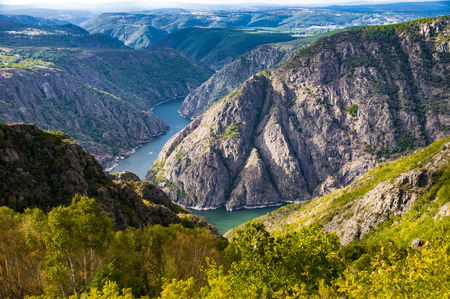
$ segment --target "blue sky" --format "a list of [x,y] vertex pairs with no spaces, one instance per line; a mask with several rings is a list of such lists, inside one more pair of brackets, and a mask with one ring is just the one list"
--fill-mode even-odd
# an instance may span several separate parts
[[50,4],[54,4],[58,6],[64,6],[66,3],[69,7],[75,4],[85,3],[89,5],[93,5],[116,2],[131,2],[135,5],[147,7],[157,6],[158,7],[170,6],[172,7],[177,5],[175,4],[188,4],[197,3],[201,4],[224,5],[260,4],[289,5],[318,5],[316,6],[335,4],[352,4],[356,3],[361,4],[385,3],[406,2],[413,2],[410,0],[377,0],[363,1],[341,0],[160,0],[144,1],[104,0],[72,0],[68,1],[60,0],[0,0],[0,3],[5,4],[32,4],[37,5],[41,3]]

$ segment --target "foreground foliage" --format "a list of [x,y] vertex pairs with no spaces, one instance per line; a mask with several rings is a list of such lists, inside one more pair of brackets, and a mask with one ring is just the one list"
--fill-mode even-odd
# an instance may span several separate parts
[[93,199],[77,196],[68,207],[53,208],[47,216],[39,209],[27,210],[22,214],[17,213],[6,207],[0,207],[0,297],[21,298],[27,295],[38,295],[45,294],[51,297],[67,296],[89,292],[95,289],[102,290],[107,281],[115,281],[119,289],[131,288],[134,296],[141,296],[145,294],[156,297],[160,292],[164,278],[186,279],[192,277],[200,281],[204,274],[200,270],[206,263],[204,258],[208,257],[222,263],[223,241],[210,233],[208,229],[196,228],[189,229],[180,225],[162,226],[149,226],[141,230],[130,228],[114,233],[111,219],[101,213],[100,208]]
[[322,298],[371,298],[440,297],[450,295],[450,216],[443,217],[436,222],[438,232],[431,241],[421,248],[415,249],[389,241],[363,241],[342,247],[336,234],[330,233],[323,235],[321,226],[317,224],[305,226],[296,231],[280,234],[268,232],[262,223],[254,222],[237,231],[233,242],[228,245],[205,229],[197,228],[186,228],[180,225],[165,227],[157,225],[114,232],[111,219],[102,213],[95,200],[77,195],[70,206],[53,208],[47,216],[40,209],[26,210],[22,215],[6,207],[0,208],[0,297],[21,298],[28,296],[43,298],[70,297],[75,298],[132,298],[144,296],[150,298],[308,298],[318,296]]

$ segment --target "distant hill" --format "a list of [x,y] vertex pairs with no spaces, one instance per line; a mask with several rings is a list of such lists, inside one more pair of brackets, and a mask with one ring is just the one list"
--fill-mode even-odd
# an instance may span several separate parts
[[[232,10],[208,10],[202,11],[198,9],[191,11],[152,11],[136,13],[108,13],[102,14],[82,24],[90,33],[104,33],[119,38],[127,45],[137,48],[143,48],[148,46],[148,41],[153,42],[161,36],[155,34],[156,30],[161,34],[167,34],[188,27],[264,27],[290,29],[294,29],[311,34],[352,26],[379,25],[395,23],[416,19],[422,17],[433,17],[450,14],[450,8],[447,1],[435,1],[433,2],[420,2],[372,5],[336,6],[325,8],[263,8]],[[142,43],[137,41],[136,35],[142,35]]]
[[262,29],[254,28],[188,28],[177,31],[165,36],[151,44],[151,47],[160,48],[171,48],[179,50],[183,52],[188,56],[203,62],[213,69],[218,70],[235,59],[240,55],[251,50],[257,46],[263,44],[289,41],[295,39],[292,35],[286,32],[274,30],[274,31]]
[[29,25],[44,26],[58,26],[63,25],[68,23],[68,22],[57,20],[48,19],[30,16],[28,15],[16,15],[10,14],[12,15],[0,15],[0,20],[5,21],[13,22],[21,24]]
[[[27,5],[10,5],[0,4],[0,13],[11,16],[29,16],[34,17],[40,19],[45,19],[45,22],[51,21],[67,23],[78,25],[84,22],[97,16],[100,13],[93,12],[86,8],[75,10],[77,9],[58,9],[40,8],[34,7]],[[51,25],[49,24],[36,24],[39,25]]]
[[127,48],[122,42],[115,38],[105,34],[90,34],[82,28],[72,24],[49,26],[31,25],[23,23],[17,23],[16,21],[22,21],[30,23],[40,23],[38,19],[24,17],[20,18],[0,18],[0,46],[13,47],[22,46],[68,47],[97,48],[114,49]]
[[232,62],[228,64],[218,71],[200,86],[190,92],[183,102],[179,109],[179,113],[184,117],[194,118],[198,116],[216,101],[220,99],[244,82],[253,75],[264,70],[272,70],[280,66],[296,53],[301,48],[307,46],[321,37],[331,34],[333,32],[329,32],[309,37],[297,39],[287,42],[261,45],[252,50],[241,55]]
[[447,1],[428,1],[424,2],[401,2],[395,3],[373,4],[347,5],[343,5],[329,6],[325,8],[332,10],[336,10],[348,12],[357,12],[380,13],[400,13],[415,14],[419,15],[423,17],[430,17],[449,14],[450,8],[450,3]]

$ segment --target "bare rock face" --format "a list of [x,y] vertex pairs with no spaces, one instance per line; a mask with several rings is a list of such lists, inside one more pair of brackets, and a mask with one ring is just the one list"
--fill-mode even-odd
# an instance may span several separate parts
[[[345,31],[322,39],[310,47],[301,50],[281,68],[269,74],[264,72],[254,76],[212,106],[166,144],[147,177],[164,189],[175,202],[188,207],[207,209],[225,206],[229,209],[269,205],[306,200],[345,186],[374,166],[376,162],[393,158],[450,134],[449,70],[450,66],[448,49],[442,45],[449,35],[449,18],[443,17],[423,22],[409,23],[407,27],[402,25]],[[402,195],[401,204],[415,200],[414,194],[406,192]],[[412,180],[432,177],[432,173],[412,175],[404,180]],[[386,191],[391,186],[380,186],[380,191]],[[393,198],[392,205],[398,204]]]

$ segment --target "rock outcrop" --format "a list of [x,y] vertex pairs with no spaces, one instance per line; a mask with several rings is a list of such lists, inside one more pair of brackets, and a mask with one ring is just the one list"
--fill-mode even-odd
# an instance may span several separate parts
[[[281,68],[269,74],[264,72],[254,76],[224,98],[217,102],[165,145],[148,177],[166,191],[174,202],[184,206],[202,209],[225,206],[230,209],[303,201],[347,185],[371,168],[379,161],[389,159],[448,135],[450,126],[449,54],[447,42],[450,33],[448,16],[402,24],[345,31],[322,39],[309,47],[301,50]],[[260,196],[267,193],[272,196]]]
[[334,217],[330,222],[325,225],[324,231],[332,231],[338,233],[342,244],[347,244],[356,239],[360,239],[383,222],[394,216],[400,216],[407,212],[418,199],[420,195],[430,188],[434,182],[433,177],[435,176],[437,169],[420,169],[401,174],[392,182],[387,181],[380,184],[368,192],[361,198],[351,204],[352,205],[351,212]]
[[429,190],[434,186],[438,177],[442,174],[442,170],[450,164],[450,143],[448,141],[441,146],[442,150],[427,160],[425,164],[406,172],[401,173],[391,180],[387,180],[377,185],[366,193],[361,197],[349,203],[345,212],[335,216],[324,227],[324,231],[332,231],[338,233],[341,244],[347,244],[356,239],[360,239],[382,223],[394,216],[401,216],[410,210],[422,194]]

